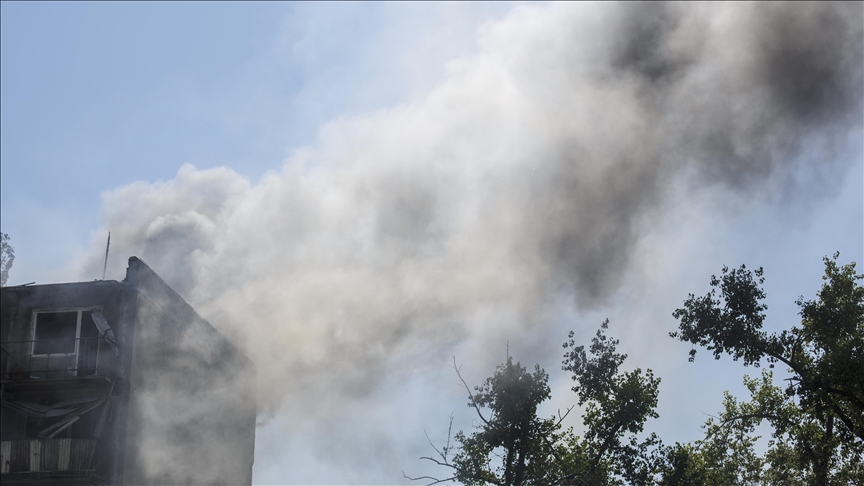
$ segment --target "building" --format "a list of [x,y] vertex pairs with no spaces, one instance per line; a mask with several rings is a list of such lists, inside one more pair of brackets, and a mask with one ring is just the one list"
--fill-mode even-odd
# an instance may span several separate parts
[[7,287],[0,289],[0,395],[3,407],[0,422],[0,480],[5,485],[42,485],[251,484],[256,418],[256,379],[254,365],[238,348],[217,331],[141,260],[132,256],[124,280]]

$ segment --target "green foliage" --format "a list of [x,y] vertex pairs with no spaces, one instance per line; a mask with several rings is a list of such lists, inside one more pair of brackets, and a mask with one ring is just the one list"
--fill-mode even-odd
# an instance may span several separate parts
[[[548,375],[537,365],[533,374],[508,357],[507,362],[497,368],[495,374],[475,389],[475,393],[470,395],[469,406],[475,408],[482,422],[474,433],[469,435],[459,432],[455,437],[461,448],[453,460],[457,480],[466,485],[503,484],[507,485],[546,484],[550,481],[552,454],[551,444],[543,440],[555,434],[557,425],[553,419],[540,419],[535,412],[539,404],[549,398]],[[487,419],[480,411],[484,408],[492,412]],[[492,462],[493,457],[500,457],[500,462]]]
[[8,280],[10,270],[12,266],[15,256],[13,247],[8,242],[10,238],[8,234],[0,233],[0,286],[5,286]]
[[[707,348],[718,359],[725,354],[748,365],[785,363],[791,376],[785,388],[774,385],[772,372],[764,369],[760,378],[743,378],[751,398],[742,402],[725,392],[722,412],[705,422],[703,439],[664,448],[656,434],[643,435],[647,420],[656,417],[659,380],[650,370],[620,371],[627,356],[615,351],[619,342],[606,336],[608,320],[602,324],[588,347],[576,344],[572,331],[564,345],[563,370],[572,373],[585,431],[581,438],[561,425],[567,414],[545,419],[537,416],[537,407],[550,397],[547,374],[536,365],[533,374],[509,358],[482,385],[468,390],[469,404],[480,417],[472,433],[457,432],[455,454],[450,460],[450,442],[430,460],[453,471],[449,478],[419,477],[434,484],[452,481],[471,486],[584,485],[660,485],[664,486],[787,485],[795,486],[864,484],[864,289],[854,264],[838,265],[836,253],[833,259],[825,258],[824,284],[814,300],[797,299],[802,323],[776,334],[763,330],[766,313],[763,270],[724,269],[720,278],[711,276],[711,291],[703,297],[690,296],[674,314],[680,328],[670,336]],[[768,425],[772,434],[763,453],[757,453],[758,427]]]
[[641,443],[637,438],[648,418],[657,417],[656,409],[659,380],[649,371],[619,372],[626,355],[616,353],[617,340],[607,338],[604,333],[608,326],[608,320],[601,327],[588,350],[575,344],[572,333],[565,344],[564,370],[572,372],[580,407],[584,406],[583,422],[586,428],[585,437],[576,437],[572,430],[561,425],[568,413],[545,419],[537,416],[537,406],[550,397],[547,374],[537,365],[532,374],[510,358],[496,369],[495,374],[472,392],[466,385],[469,395],[468,406],[474,408],[480,419],[471,434],[460,432],[454,437],[459,447],[452,461],[448,460],[449,445],[437,451],[439,458],[424,458],[453,470],[452,477],[441,479],[431,477],[409,478],[437,483],[455,481],[467,486],[590,485],[650,484],[656,460],[654,455],[660,440],[653,434]]
[[[730,271],[724,267],[721,278],[711,277],[712,292],[702,297],[689,296],[683,307],[673,314],[680,322],[679,330],[670,336],[705,347],[718,358],[724,353],[756,367],[764,359],[772,365],[781,361],[792,375],[785,390],[774,385],[771,373],[765,372],[760,380],[744,378],[752,400],[740,403],[727,394],[720,417],[706,423],[706,438],[687,447],[667,450],[664,478],[703,474],[704,484],[788,484],[795,485],[864,484],[864,335],[864,288],[858,283],[864,276],[855,273],[855,263],[839,266],[836,253],[833,259],[825,258],[824,283],[815,300],[798,299],[802,324],[778,333],[770,334],[762,330],[766,307],[761,301],[765,298],[761,268],[752,273],[744,267]],[[761,458],[753,454],[754,428],[764,421],[774,430],[766,454]],[[690,352],[691,361],[695,355],[695,349]]]
[[[774,385],[772,373],[764,370],[760,379],[745,377],[744,382],[751,395],[750,402],[739,402],[727,392],[724,396],[724,408],[718,417],[711,417],[704,426],[705,438],[686,445],[677,444],[665,451],[665,463],[661,468],[661,485],[777,485],[833,485],[862,484],[862,450],[853,443],[846,443],[807,412],[779,387]],[[755,435],[756,427],[767,420],[773,431],[764,456],[759,456],[755,451],[755,444],[760,437]]]
[[[576,346],[572,331],[564,347],[569,350],[565,355],[563,370],[573,372],[572,379],[578,383],[572,388],[579,398],[579,406],[585,406],[583,421],[586,431],[582,446],[589,459],[588,474],[592,477],[604,476],[604,471],[612,471],[632,484],[649,484],[654,461],[652,450],[661,441],[652,433],[647,440],[640,442],[637,435],[642,432],[647,418],[657,418],[656,408],[660,379],[654,377],[650,369],[644,373],[638,368],[630,372],[619,372],[619,368],[627,356],[615,352],[619,341],[606,337],[604,332],[608,327],[607,319],[596,334],[587,353],[584,346]],[[629,433],[629,440],[621,440]]]
[[696,445],[676,443],[674,446],[666,448],[664,452],[664,460],[659,466],[660,479],[657,484],[661,486],[700,486],[708,484],[707,479],[707,469],[701,453]]

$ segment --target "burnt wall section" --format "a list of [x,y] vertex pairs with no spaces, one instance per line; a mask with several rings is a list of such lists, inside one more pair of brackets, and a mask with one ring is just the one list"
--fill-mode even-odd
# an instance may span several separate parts
[[[2,413],[0,417],[0,472],[3,484],[69,484],[80,481],[108,483],[116,473],[112,468],[123,433],[123,424],[115,417],[124,406],[123,377],[127,374],[120,344],[129,334],[128,322],[125,318],[124,285],[116,281],[87,282],[9,287],[0,289],[0,373]],[[92,319],[98,313],[99,327]]]
[[[0,289],[0,390],[3,411],[0,415],[0,470],[3,484],[67,484],[78,480],[120,485],[171,484],[251,484],[256,418],[256,377],[253,363],[208,323],[142,261],[132,257],[124,282],[104,281],[10,287]],[[43,460],[34,462],[34,453]]]
[[127,313],[132,319],[130,393],[123,483],[128,484],[251,484],[256,416],[256,379],[254,365],[238,348],[220,334],[140,259],[131,257],[124,284],[127,288]]
[[[0,308],[0,354],[0,378],[18,381],[47,380],[89,375],[107,376],[113,379],[124,376],[126,368],[118,351],[123,348],[128,332],[124,312],[124,289],[122,283],[115,281],[88,282],[11,287],[2,288]],[[65,314],[73,318],[68,333],[61,335],[36,335],[36,313],[45,316]],[[92,321],[91,313],[97,311],[110,329],[110,333],[103,335]],[[62,357],[63,352],[72,354]]]
[[0,332],[0,341],[4,342],[29,340],[33,338],[32,316],[34,311],[85,308],[100,308],[104,316],[111,326],[118,339],[122,339],[126,330],[122,319],[123,285],[116,281],[96,281],[86,282],[9,287],[2,288],[2,300],[0,300],[0,320],[2,324]]

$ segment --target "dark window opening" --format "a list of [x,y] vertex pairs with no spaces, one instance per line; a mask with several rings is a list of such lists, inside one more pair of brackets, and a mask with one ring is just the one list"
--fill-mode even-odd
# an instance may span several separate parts
[[81,311],[81,329],[80,338],[95,338],[99,337],[99,332],[93,320],[91,311]]
[[104,340],[94,319],[92,308],[87,309],[60,311],[37,311],[34,316],[35,320],[34,338],[32,346],[32,354],[37,361],[31,362],[31,370],[42,374],[42,378],[58,378],[57,373],[62,373],[66,376],[81,376],[96,375],[100,362],[100,355],[110,351],[108,343]]
[[75,354],[75,344],[78,322],[78,311],[71,312],[46,312],[36,314],[35,340],[33,354],[39,355],[52,354]]

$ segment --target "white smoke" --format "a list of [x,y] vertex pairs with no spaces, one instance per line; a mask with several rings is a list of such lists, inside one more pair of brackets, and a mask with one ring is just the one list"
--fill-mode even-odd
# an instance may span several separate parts
[[[261,413],[301,417],[335,461],[391,460],[397,452],[352,446],[362,442],[387,444],[387,427],[359,418],[350,432],[336,430],[342,416],[355,416],[350,403],[378,403],[404,385],[411,372],[393,367],[415,366],[419,370],[452,354],[457,342],[514,339],[548,327],[562,301],[586,310],[605,302],[630,262],[632,250],[668,193],[684,185],[690,192],[718,186],[747,198],[822,192],[847,169],[835,155],[851,149],[850,134],[861,130],[862,9],[855,5],[555,5],[516,7],[506,18],[478,30],[479,53],[448,62],[445,80],[423,98],[359,116],[336,119],[321,128],[317,144],[295,150],[280,169],[253,183],[227,168],[204,170],[183,166],[172,181],[130,184],[104,193],[102,222],[112,233],[112,255],[139,255],[203,315],[244,349],[258,366]],[[95,243],[81,274],[101,269],[104,248]],[[794,181],[804,169],[826,182],[805,187]],[[500,355],[498,341],[483,352]],[[340,456],[336,442],[348,441]],[[123,278],[116,267],[110,277]]]

